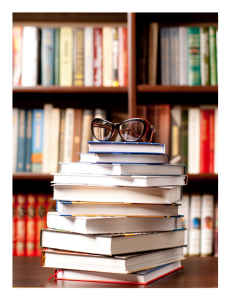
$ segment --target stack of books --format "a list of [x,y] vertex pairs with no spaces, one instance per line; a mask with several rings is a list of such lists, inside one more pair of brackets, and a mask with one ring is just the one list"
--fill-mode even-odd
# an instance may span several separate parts
[[56,279],[137,284],[146,284],[181,268],[181,261],[185,258],[183,254],[183,246],[185,246],[185,230],[181,223],[183,216],[179,215],[178,210],[180,205],[176,202],[182,199],[182,186],[187,184],[186,170],[183,165],[168,165],[169,156],[165,152],[163,144],[155,144],[132,142],[88,142],[89,148],[88,153],[80,153],[80,162],[61,163],[61,171],[54,173],[53,185],[53,199],[56,203],[57,212],[48,212],[47,217],[47,228],[41,230],[41,247],[45,248],[41,254],[41,266],[54,268],[54,275]]

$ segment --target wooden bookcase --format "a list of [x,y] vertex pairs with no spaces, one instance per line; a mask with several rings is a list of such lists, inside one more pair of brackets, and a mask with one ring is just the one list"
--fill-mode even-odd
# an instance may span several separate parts
[[[107,13],[13,13],[13,25],[53,26],[55,27],[84,24],[89,26],[96,23],[101,26],[106,25],[127,23],[128,31],[128,87],[70,87],[48,86],[24,87],[13,87],[13,107],[26,108],[42,108],[45,103],[51,102],[55,106],[62,108],[68,107],[95,108],[99,106],[109,111],[117,110],[127,112],[129,117],[131,118],[136,116],[136,106],[139,104],[155,104],[166,103],[172,105],[178,104],[183,105],[197,106],[203,104],[218,104],[218,86],[184,86],[138,85],[136,80],[137,74],[137,28],[144,23],[158,22],[161,26],[182,25],[195,26],[218,25],[218,13]],[[44,192],[51,192],[50,183],[52,176],[48,174],[17,173],[13,175],[13,192],[29,192],[38,190]],[[184,188],[184,192],[203,192],[218,193],[218,175],[212,174],[189,175],[189,184]]]

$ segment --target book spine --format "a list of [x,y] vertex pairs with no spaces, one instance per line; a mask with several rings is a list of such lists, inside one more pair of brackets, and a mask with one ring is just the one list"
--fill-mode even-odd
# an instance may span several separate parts
[[41,229],[47,228],[46,223],[46,195],[42,194],[37,194],[37,200],[35,213],[36,215],[36,225],[35,244],[36,242],[35,249],[35,256],[39,256],[41,255],[40,238],[40,233]]
[[178,27],[173,27],[169,28],[169,34],[170,52],[170,81],[171,85],[179,85],[179,42],[179,38]]
[[214,173],[218,174],[218,107],[216,107],[214,111],[215,111],[214,116]]
[[213,253],[213,236],[214,216],[214,196],[212,195],[207,194],[203,194],[202,198],[201,215],[201,256],[205,256],[212,255]]
[[180,147],[181,139],[181,106],[174,106],[171,110],[171,158],[170,163],[174,164],[177,163],[181,163],[181,145]]
[[13,86],[20,86],[21,84],[22,66],[22,27],[16,26],[18,27],[13,27]]
[[76,86],[84,86],[84,28],[74,28],[73,35],[73,85]]
[[65,127],[64,142],[64,146],[63,161],[66,162],[71,162],[72,160],[72,155],[73,139],[74,121],[74,109],[72,108],[68,108],[66,109],[65,120]]
[[[189,237],[188,239],[189,227],[189,215],[190,211],[189,206],[189,196],[188,194],[184,194],[182,199],[180,202],[181,206],[179,206],[178,210],[178,214],[181,215],[183,215],[183,217],[181,217],[181,225],[182,229],[187,229],[185,232],[184,245],[188,245],[189,247],[188,243]],[[183,250],[183,254],[186,255],[188,254],[188,247],[184,247]]]
[[73,72],[72,67],[73,69],[73,31],[71,27],[61,27],[60,30],[60,68],[59,85],[62,86],[72,86],[72,82]]
[[32,123],[32,147],[31,154],[32,172],[42,172],[43,151],[43,119],[44,115],[43,109],[35,109],[33,110]]
[[15,256],[16,256],[16,247],[17,237],[16,233],[17,219],[16,213],[17,205],[17,199],[16,194],[13,194],[12,201],[12,255]]
[[39,48],[40,32],[38,28],[30,26],[24,26],[23,29],[22,59],[22,78],[21,85],[24,86],[35,86],[38,84],[39,72],[39,61],[40,53]]
[[54,85],[59,85],[59,65],[60,59],[59,61],[60,51],[60,30],[59,28],[55,28],[54,31],[55,31],[54,34]]
[[209,113],[209,147],[209,173],[214,173],[214,165],[215,147],[215,135],[214,137],[215,131],[215,119],[214,108],[213,110],[211,109]]
[[215,221],[214,226],[214,256],[218,256],[218,193],[215,198],[214,209],[215,218],[214,223]]
[[[64,143],[65,127],[65,109],[61,109],[60,112],[60,121],[59,138],[59,158],[58,160],[59,162],[63,162],[64,160]],[[59,172],[60,170],[60,164],[59,166]]]
[[93,86],[93,77],[94,79],[93,72],[93,63],[94,51],[93,53],[94,48],[93,31],[93,27],[85,27],[84,30],[84,85],[87,86]]
[[74,134],[73,141],[72,159],[72,162],[78,162],[80,158],[79,154],[81,149],[81,142],[82,124],[82,113],[83,113],[82,109],[75,109],[74,116],[74,131],[73,136]]
[[113,68],[112,75],[112,86],[117,87],[115,86],[119,86],[118,75],[118,57],[119,51],[118,34],[118,28],[114,27],[112,29],[112,70]]
[[182,85],[187,85],[187,28],[182,26],[180,27],[179,28],[179,68],[179,85],[184,86]]
[[119,86],[128,86],[128,52],[127,33],[127,28],[125,27],[119,27],[118,30],[118,39],[119,51],[118,58],[119,56],[118,65],[118,70]]
[[200,230],[201,214],[201,195],[198,195],[192,194],[190,200],[190,218],[189,237],[189,242],[188,255],[191,256],[199,256],[200,254],[200,234],[201,228]]
[[113,72],[112,55],[112,28],[110,27],[103,27],[102,35],[103,53],[103,86],[112,86],[112,76]]
[[209,42],[210,60],[210,85],[217,85],[217,59],[216,42],[216,28],[214,27],[209,27]]
[[53,197],[53,195],[52,194],[48,195],[50,194],[46,195],[46,210],[47,214],[49,212],[56,212],[56,201],[50,199],[54,198]]
[[88,109],[84,109],[83,111],[82,124],[82,132],[81,137],[82,135],[81,144],[81,153],[86,153],[88,150],[88,146],[87,142],[92,140],[91,125],[91,123],[93,119],[93,111]]
[[58,149],[59,142],[59,138],[60,120],[60,108],[54,108],[52,109],[51,118],[51,132],[50,149],[50,153],[52,154],[50,157],[50,163],[49,161],[50,169],[51,173],[57,173],[58,171],[58,157],[59,147]]
[[35,249],[36,225],[35,215],[36,203],[36,195],[34,194],[28,194],[27,197],[26,219],[26,256],[35,256]]
[[169,28],[161,28],[161,84],[164,85],[170,85],[170,54],[169,35]]
[[43,107],[44,115],[43,138],[43,150],[42,169],[42,173],[50,173],[50,161],[51,153],[50,149],[51,135],[51,117],[53,106],[53,105],[49,103],[45,103]]
[[42,28],[41,31],[41,84],[45,86],[53,85],[54,83],[54,59],[55,39],[55,32],[54,28]]
[[201,85],[205,86],[210,84],[209,64],[209,32],[208,28],[201,27],[200,30],[200,54],[201,76]]
[[201,109],[200,112],[200,173],[208,173],[209,171],[209,161],[210,163],[209,156],[210,152],[209,151],[210,140],[209,135],[209,118],[210,110]]
[[187,49],[188,60],[187,58],[188,64],[188,85],[191,86],[195,85],[199,85],[201,84],[200,63],[200,37],[199,28],[189,28],[191,27],[187,28]]
[[17,199],[16,216],[17,220],[16,227],[16,256],[25,256],[26,254],[25,250],[26,236],[26,195],[22,194],[17,194]]
[[198,174],[200,171],[200,112],[199,108],[189,108],[188,111],[188,172],[191,174]]
[[102,86],[102,65],[103,61],[102,44],[102,28],[94,28],[93,34],[94,36],[94,64],[93,62],[94,70],[94,86],[98,86],[98,87]]
[[148,55],[149,59],[148,66],[148,83],[152,85],[156,85],[157,73],[157,58],[158,40],[158,23],[154,23],[156,22],[150,24],[149,33],[149,51]]
[[27,118],[26,110],[24,109],[19,109],[19,115],[18,134],[18,144],[17,163],[17,172],[21,172],[25,171],[25,167],[26,143],[26,116]]
[[182,111],[181,122],[181,164],[185,165],[187,171],[188,167],[188,111],[187,109],[183,109]]
[[31,172],[31,150],[32,132],[32,110],[27,110],[26,115],[27,113],[26,122],[26,145],[25,166],[25,171],[27,172]]
[[166,105],[158,105],[158,115],[159,129],[158,127],[159,135],[159,143],[164,144],[165,146],[165,153],[170,153],[170,126],[171,120],[170,109],[170,105],[164,104]]
[[17,162],[18,144],[18,139],[19,121],[19,109],[17,108],[13,108],[12,121],[12,157],[12,172],[15,173],[17,169]]
[[137,37],[138,35],[137,41],[138,39],[137,48],[138,67],[137,78],[137,83],[142,84],[147,84],[148,82],[148,39],[149,41],[148,34],[148,28],[147,24],[142,24],[142,26],[138,26],[137,29]]

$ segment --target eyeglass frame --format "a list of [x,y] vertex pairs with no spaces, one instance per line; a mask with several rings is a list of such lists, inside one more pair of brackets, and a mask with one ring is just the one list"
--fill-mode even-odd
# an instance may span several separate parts
[[[114,134],[115,133],[119,133],[120,137],[126,142],[136,142],[142,139],[143,139],[148,143],[152,143],[153,135],[154,132],[155,134],[155,128],[149,121],[144,118],[133,118],[125,120],[119,123],[113,123],[107,120],[105,120],[101,118],[94,118],[91,124],[91,131],[94,138],[99,141],[107,141],[111,139]],[[126,123],[131,121],[131,122],[136,121],[142,122],[141,123],[145,126],[141,135],[138,139],[131,141],[127,141],[124,139],[122,134],[119,129],[120,126],[125,123]],[[94,134],[94,129],[93,131],[94,126],[93,125],[95,121],[96,121],[98,120],[109,123],[110,124],[112,128],[111,134],[108,139],[99,140]],[[144,138],[143,138],[147,133],[150,128],[152,130],[150,140],[150,142],[149,142]]]

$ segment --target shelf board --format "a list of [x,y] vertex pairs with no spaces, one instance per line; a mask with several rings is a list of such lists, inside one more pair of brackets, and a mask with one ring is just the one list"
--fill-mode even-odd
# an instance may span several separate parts
[[21,86],[13,87],[13,93],[127,93],[128,91],[128,87],[94,87],[96,86],[90,87],[83,86],[81,87],[73,86],[69,87],[55,86],[46,86],[36,85],[38,86],[29,87],[25,87]]
[[138,92],[157,93],[218,93],[218,86],[175,86],[167,85],[169,86],[163,85],[146,85],[142,84],[144,85],[137,85],[137,90]]

